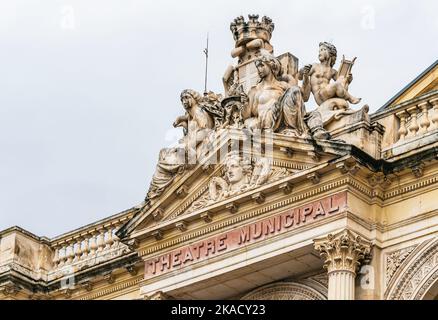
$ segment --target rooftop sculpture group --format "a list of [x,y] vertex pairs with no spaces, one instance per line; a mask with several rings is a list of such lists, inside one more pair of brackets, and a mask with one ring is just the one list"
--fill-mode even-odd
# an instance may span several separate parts
[[[184,135],[176,148],[163,149],[147,196],[146,201],[158,197],[173,180],[178,172],[182,172],[188,167],[189,157],[196,157],[199,145],[212,137],[212,132],[225,129],[236,129],[245,130],[250,133],[256,130],[291,136],[304,139],[325,140],[331,139],[330,133],[323,127],[330,121],[357,111],[350,109],[349,104],[357,104],[361,100],[349,94],[348,87],[352,80],[351,68],[354,62],[343,59],[339,72],[333,69],[337,56],[336,46],[326,42],[319,43],[319,62],[305,66],[296,72],[287,69],[280,59],[273,55],[273,48],[270,41],[274,25],[269,17],[263,17],[260,22],[257,15],[250,15],[247,23],[243,17],[235,18],[230,27],[237,45],[231,54],[233,58],[238,58],[238,65],[228,67],[223,78],[224,96],[210,92],[203,95],[189,88],[181,93],[181,101],[185,111],[184,115],[177,118],[174,127],[183,127]],[[246,90],[244,84],[247,79],[240,79],[243,70],[258,81]],[[318,106],[315,110],[307,113],[305,105],[312,94]],[[226,189],[228,185],[224,179],[219,185]],[[249,71],[252,66],[253,72]]]

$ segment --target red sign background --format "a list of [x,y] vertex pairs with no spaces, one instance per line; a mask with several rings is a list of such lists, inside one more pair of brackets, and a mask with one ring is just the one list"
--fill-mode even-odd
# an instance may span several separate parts
[[221,254],[276,235],[323,218],[327,216],[336,214],[340,212],[345,208],[347,201],[347,196],[345,191],[302,206],[288,210],[279,214],[227,232],[172,251],[157,257],[149,259],[145,263],[145,278],[149,278],[172,271]]

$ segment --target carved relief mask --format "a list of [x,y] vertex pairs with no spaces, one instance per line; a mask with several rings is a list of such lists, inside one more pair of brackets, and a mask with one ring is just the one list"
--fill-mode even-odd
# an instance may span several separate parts
[[232,114],[232,120],[233,124],[239,124],[241,120],[241,112],[239,110],[235,110]]
[[244,178],[244,174],[242,166],[240,165],[240,161],[237,159],[232,159],[227,163],[225,175],[227,179],[231,184],[239,182]]

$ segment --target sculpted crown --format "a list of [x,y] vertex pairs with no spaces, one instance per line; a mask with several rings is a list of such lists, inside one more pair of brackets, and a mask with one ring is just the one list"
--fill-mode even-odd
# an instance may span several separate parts
[[259,15],[248,15],[248,21],[245,21],[244,17],[242,16],[235,18],[233,22],[230,25],[230,30],[232,31],[234,39],[236,42],[236,47],[240,46],[246,43],[255,39],[261,39],[269,43],[274,29],[274,24],[270,18],[266,16],[261,17],[263,18],[259,22]]

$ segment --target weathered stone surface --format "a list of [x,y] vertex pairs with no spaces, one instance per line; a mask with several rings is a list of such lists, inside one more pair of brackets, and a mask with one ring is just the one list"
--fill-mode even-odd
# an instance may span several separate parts
[[[36,236],[16,226],[0,232],[0,299],[222,299],[235,298],[256,299],[436,299],[438,292],[438,256],[437,252],[438,198],[438,61],[376,113],[370,116],[368,104],[353,110],[360,100],[349,92],[355,60],[342,59],[336,70],[337,48],[332,44],[323,41],[319,46],[319,62],[299,67],[299,59],[289,52],[276,56],[271,41],[274,24],[270,18],[251,14],[248,19],[237,17],[230,26],[235,43],[232,55],[238,61],[227,68],[223,77],[224,93],[201,93],[189,89],[182,91],[180,98],[185,113],[174,121],[174,126],[183,128],[183,137],[176,146],[162,150],[145,201],[131,209],[51,239]],[[309,103],[311,94],[316,102],[315,107]],[[373,257],[368,256],[373,243]]]

